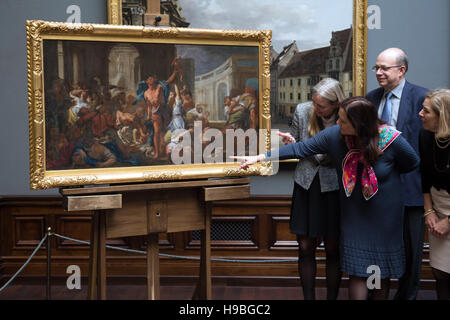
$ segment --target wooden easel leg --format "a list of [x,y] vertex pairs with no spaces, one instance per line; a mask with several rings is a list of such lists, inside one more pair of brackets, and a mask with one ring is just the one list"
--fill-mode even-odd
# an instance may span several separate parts
[[96,295],[97,289],[96,285],[97,283],[97,274],[98,252],[98,248],[99,236],[98,238],[99,230],[99,214],[96,212],[93,213],[91,226],[90,253],[89,271],[88,298],[90,300],[94,300],[98,296]]
[[147,241],[147,275],[148,297],[149,300],[160,300],[160,283],[159,260],[159,252],[158,233],[149,233]]
[[99,300],[106,300],[106,217],[104,212],[99,213],[99,232],[98,237],[99,235],[98,246],[98,278]]
[[205,229],[201,231],[201,246],[200,269],[200,274],[198,283],[192,299],[212,300],[211,272],[211,209],[211,205],[208,201],[205,204]]

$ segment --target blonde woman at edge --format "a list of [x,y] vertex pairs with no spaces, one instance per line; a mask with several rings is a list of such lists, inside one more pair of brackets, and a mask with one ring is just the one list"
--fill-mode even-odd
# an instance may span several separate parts
[[450,300],[450,294],[450,89],[441,89],[428,92],[423,103],[423,109],[418,113],[422,120],[424,130],[420,132],[419,148],[421,160],[422,190],[424,198],[424,210],[425,223],[427,227],[430,246],[430,264],[432,268],[432,272],[436,280],[436,291],[438,300]]
[[[325,245],[326,259],[327,300],[337,300],[342,273],[340,269],[339,254],[339,218],[340,214],[338,177],[335,168],[326,154],[319,154],[303,159],[298,163],[294,175],[294,184],[290,220],[290,232],[296,234],[299,245],[299,256],[298,269],[305,300],[315,300],[315,280],[317,267],[315,256],[316,248],[323,239]],[[312,91],[312,102],[301,103],[297,106],[290,129],[290,133],[279,133],[283,138],[283,142],[287,144],[308,139],[326,128],[336,124],[339,102],[345,99],[341,83],[331,78],[325,78],[315,85]]]

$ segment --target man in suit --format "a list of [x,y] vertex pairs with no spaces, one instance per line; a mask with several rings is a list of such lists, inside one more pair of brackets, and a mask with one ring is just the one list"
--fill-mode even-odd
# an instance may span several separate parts
[[[376,72],[376,77],[380,87],[370,92],[366,96],[378,109],[379,118],[394,126],[418,153],[418,144],[419,132],[422,127],[421,119],[418,115],[426,94],[429,90],[407,82],[404,76],[408,69],[408,57],[400,48],[389,48],[380,53],[372,70]],[[399,281],[399,288],[394,299],[399,300],[415,300],[419,287],[421,272],[422,254],[424,238],[423,199],[421,188],[421,179],[419,169],[401,176],[404,192],[405,209],[404,222],[404,240],[406,260],[406,266],[405,273]]]

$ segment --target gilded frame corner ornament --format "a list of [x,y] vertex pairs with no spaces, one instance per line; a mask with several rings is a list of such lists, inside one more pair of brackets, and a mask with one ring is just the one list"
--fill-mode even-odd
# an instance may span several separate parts
[[[230,162],[174,165],[152,165],[148,166],[48,170],[46,164],[46,135],[44,45],[44,40],[67,40],[91,42],[105,42],[178,44],[247,46],[257,48],[259,53],[257,69],[258,73],[258,82],[260,95],[258,108],[259,112],[259,138],[260,152],[270,150],[270,53],[271,31],[208,30],[204,29],[176,28],[154,28],[93,24],[72,24],[31,20],[26,23],[29,129],[30,189],[44,189],[60,187],[116,183],[127,183],[153,181],[162,181],[216,177],[242,176],[253,175],[268,175],[273,170],[270,163],[256,165],[247,171],[239,169],[239,164]],[[115,1],[109,0],[109,5]]]

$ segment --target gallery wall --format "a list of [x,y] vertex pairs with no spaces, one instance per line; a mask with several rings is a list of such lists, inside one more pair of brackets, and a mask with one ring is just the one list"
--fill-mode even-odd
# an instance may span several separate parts
[[27,83],[26,34],[25,20],[37,19],[49,21],[76,21],[79,17],[81,22],[107,23],[107,0],[1,0],[0,5],[0,38],[2,42],[0,49],[0,79],[1,101],[0,106],[2,113],[0,117],[0,146],[2,153],[0,160],[0,195],[33,195],[56,194],[58,190],[34,191],[29,190],[28,120]]
[[[26,19],[41,19],[51,21],[65,21],[80,18],[81,22],[107,23],[106,0],[1,0],[0,5],[0,38],[2,42],[0,49],[0,88],[1,92],[0,143],[2,154],[0,158],[0,195],[56,195],[58,190],[32,191],[29,188],[28,123],[25,23]],[[373,65],[379,51],[392,46],[403,48],[410,57],[410,69],[406,76],[409,81],[429,88],[450,87],[450,67],[449,63],[450,49],[450,22],[447,17],[450,10],[450,2],[446,0],[432,0],[425,2],[421,0],[369,0],[369,7],[370,30],[368,30],[368,50],[367,55],[369,68]],[[295,164],[285,163],[280,166],[279,173],[273,177],[252,177],[251,193],[255,195],[283,195],[292,193],[292,174]],[[367,89],[370,90],[377,87],[375,75],[368,69]]]
[[[393,47],[402,48],[407,54],[409,58],[409,70],[406,75],[407,80],[413,83],[430,89],[450,87],[450,21],[448,17],[450,10],[450,0],[431,0],[427,1],[417,0],[369,0],[369,24],[374,24],[375,29],[368,30],[368,52],[367,59],[369,68],[374,65],[379,52],[386,48]],[[367,84],[367,89],[372,90],[378,86],[375,75],[372,71],[368,71]],[[370,18],[379,9],[380,18],[379,23]]]

